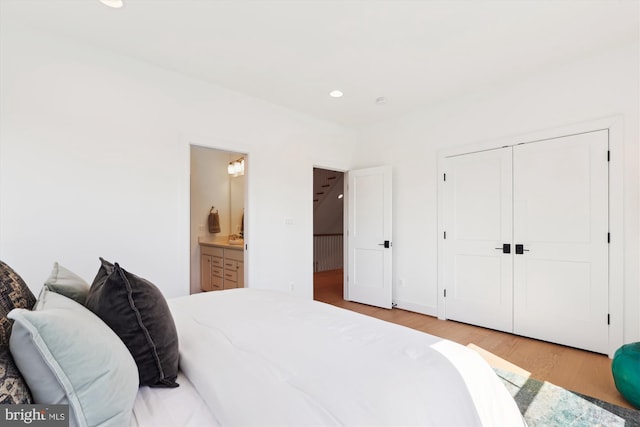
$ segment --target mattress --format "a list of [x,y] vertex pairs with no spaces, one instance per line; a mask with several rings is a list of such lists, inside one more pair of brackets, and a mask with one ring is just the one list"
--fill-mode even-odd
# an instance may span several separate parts
[[230,426],[380,425],[461,426],[481,425],[492,426],[515,426],[525,425],[516,404],[487,363],[475,352],[455,343],[431,335],[315,301],[305,300],[277,292],[249,289],[234,289],[171,299],[169,303],[179,335],[181,371],[219,425]]

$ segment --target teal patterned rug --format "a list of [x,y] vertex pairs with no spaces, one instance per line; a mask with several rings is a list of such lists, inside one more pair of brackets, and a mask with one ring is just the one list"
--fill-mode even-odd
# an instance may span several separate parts
[[549,383],[525,377],[499,368],[493,368],[514,398],[529,427],[601,426],[606,427],[619,427],[640,426],[640,411],[624,408],[567,390]]

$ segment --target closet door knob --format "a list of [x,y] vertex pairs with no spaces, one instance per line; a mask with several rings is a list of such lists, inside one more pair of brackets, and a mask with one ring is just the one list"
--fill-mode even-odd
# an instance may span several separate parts
[[528,249],[524,249],[524,245],[522,244],[516,244],[516,254],[522,254],[526,251],[530,251]]
[[504,252],[502,253],[509,254],[511,252],[510,249],[510,244],[503,244],[503,246],[502,247],[494,248],[497,250],[501,250]]

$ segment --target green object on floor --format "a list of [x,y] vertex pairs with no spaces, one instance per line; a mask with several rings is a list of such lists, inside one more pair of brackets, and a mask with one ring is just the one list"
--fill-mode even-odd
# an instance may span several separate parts
[[612,372],[616,387],[620,393],[624,396],[627,401],[640,410],[640,342],[639,342],[624,345],[617,350],[614,356],[612,364]]

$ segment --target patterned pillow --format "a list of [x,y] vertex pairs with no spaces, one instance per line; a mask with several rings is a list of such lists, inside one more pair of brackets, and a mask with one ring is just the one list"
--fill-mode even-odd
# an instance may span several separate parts
[[0,404],[29,404],[33,403],[31,394],[26,383],[15,364],[7,344],[0,347]]
[[0,261],[0,346],[7,346],[9,343],[9,339],[12,325],[12,321],[7,318],[7,314],[14,308],[21,308],[32,309],[36,302],[36,298],[19,275],[4,262]]

